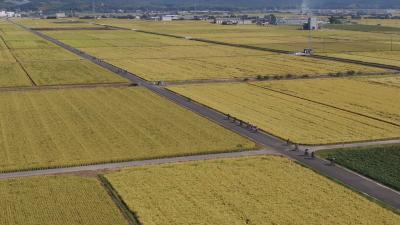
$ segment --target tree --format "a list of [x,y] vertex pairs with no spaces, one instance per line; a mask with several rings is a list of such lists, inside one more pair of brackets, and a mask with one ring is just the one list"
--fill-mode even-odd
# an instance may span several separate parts
[[271,15],[265,16],[266,17],[264,18],[268,20],[270,24],[275,25],[277,25],[277,17],[273,14],[269,14]]
[[339,17],[331,16],[329,19],[330,24],[342,24],[343,22],[344,17],[343,19],[343,17]]

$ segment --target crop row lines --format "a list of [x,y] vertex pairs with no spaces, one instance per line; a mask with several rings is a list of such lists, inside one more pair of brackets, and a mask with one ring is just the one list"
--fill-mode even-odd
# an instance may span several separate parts
[[264,86],[260,86],[256,84],[252,83],[247,83],[250,85],[259,88],[268,90],[274,92],[278,93],[292,97],[303,100],[318,104],[332,108],[346,112],[354,114],[360,116],[375,120],[381,122],[382,122],[399,127],[400,127],[400,124],[389,121],[375,117],[363,114],[364,113],[354,112],[354,111],[339,107],[325,103],[302,97],[287,93],[288,92],[279,91],[272,88],[269,88]]
[[1,34],[0,37],[1,40],[5,45],[10,53],[16,61],[20,67],[24,72],[30,81],[33,86],[37,86],[37,85],[30,75],[29,74],[25,67],[22,65],[21,61],[17,58],[12,50]]
[[[141,30],[135,29],[130,29],[117,26],[100,24],[95,23],[95,25],[103,26],[107,27],[118,28],[126,30],[131,30],[137,32],[163,36],[181,39],[186,39],[205,43],[221,45],[235,47],[250,49],[256,50],[273,52],[283,54],[290,54],[294,53],[290,51],[263,47],[254,46],[241,44],[237,44],[218,41],[200,38],[189,38],[177,35],[148,31]],[[319,55],[311,55],[305,57],[309,57],[323,60],[332,61],[342,62],[361,65],[381,68],[400,71],[400,67],[383,64],[368,62],[356,60],[341,58],[329,56]]]
[[141,225],[136,214],[131,210],[129,208],[127,205],[109,181],[102,174],[98,174],[97,177],[100,182],[102,186],[106,191],[124,216],[126,218],[130,225]]

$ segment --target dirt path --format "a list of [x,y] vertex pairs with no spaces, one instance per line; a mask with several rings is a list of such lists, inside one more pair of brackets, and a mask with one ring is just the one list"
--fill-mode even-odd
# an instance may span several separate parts
[[34,86],[30,86],[10,87],[0,87],[0,92],[10,92],[33,91],[50,90],[71,89],[84,89],[97,88],[112,87],[116,87],[120,88],[125,87],[136,86],[136,84],[130,83],[99,83],[95,84],[81,84],[61,85],[52,85]]
[[333,149],[348,148],[365,147],[369,146],[386,145],[396,144],[400,145],[400,139],[396,139],[398,140],[393,140],[373,141],[367,142],[355,143],[337,144],[333,145],[329,145],[313,146],[303,146],[303,149],[307,148],[311,151],[328,150]]

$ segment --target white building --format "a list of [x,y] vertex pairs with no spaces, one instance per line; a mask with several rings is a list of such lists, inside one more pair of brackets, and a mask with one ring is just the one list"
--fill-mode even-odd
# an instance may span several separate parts
[[298,18],[278,18],[277,21],[278,24],[291,25],[303,25],[303,24],[308,22],[309,21],[305,18],[300,18],[300,17]]
[[65,18],[66,16],[65,12],[58,12],[60,13],[56,13],[56,18]]
[[19,15],[21,14],[17,14],[14,12],[0,11],[0,17],[17,17]]
[[179,18],[179,16],[177,15],[163,15],[161,18],[162,21],[167,21],[178,20]]
[[243,24],[252,24],[253,22],[253,20],[249,19],[233,18],[218,18],[214,20],[213,23],[225,25],[230,25]]
[[320,29],[320,24],[317,18],[314,17],[310,17],[307,22],[307,23],[304,24],[303,27],[304,30],[316,30]]
[[308,26],[309,30],[315,30],[319,29],[318,21],[316,17],[312,17],[308,19]]
[[5,12],[7,13],[7,17],[15,17],[15,12]]

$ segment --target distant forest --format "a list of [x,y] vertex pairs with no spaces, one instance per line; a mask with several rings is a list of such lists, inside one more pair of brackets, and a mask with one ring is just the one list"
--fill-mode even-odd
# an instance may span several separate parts
[[24,10],[37,10],[50,11],[67,10],[72,9],[81,11],[90,10],[94,1],[97,9],[100,11],[106,11],[112,9],[126,9],[133,10],[137,9],[148,10],[191,10],[195,9],[200,10],[204,9],[225,10],[263,9],[279,9],[308,8],[349,8],[353,9],[362,8],[400,8],[400,0],[0,0],[0,8],[4,8],[13,9],[18,8]]

